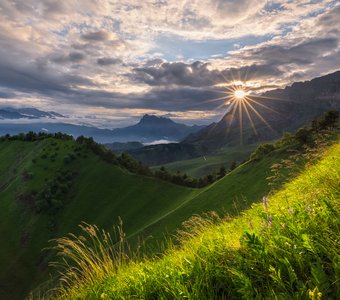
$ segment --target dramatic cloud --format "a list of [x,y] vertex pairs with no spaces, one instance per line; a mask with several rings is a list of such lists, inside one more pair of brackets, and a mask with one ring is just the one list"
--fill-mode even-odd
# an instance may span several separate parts
[[97,31],[93,32],[89,32],[82,35],[81,38],[87,41],[105,41],[109,39],[109,34],[107,32],[103,31]]
[[164,62],[158,65],[141,68],[135,68],[136,74],[136,79],[146,83],[150,85],[177,85],[198,86],[214,85],[214,77],[216,77],[216,71],[210,71],[208,68],[208,64],[197,61],[191,64],[187,64],[182,62],[178,62],[170,63]]
[[85,56],[83,53],[79,52],[72,52],[67,55],[55,55],[51,57],[51,61],[55,62],[56,63],[78,63],[82,62],[85,58]]
[[335,0],[311,0],[295,1],[281,0],[267,1],[255,0],[159,1],[149,0],[137,2],[133,0],[114,1],[102,0],[83,0],[80,5],[78,0],[61,1],[47,0],[1,0],[0,5],[0,104],[26,106],[44,105],[47,109],[69,111],[74,115],[78,113],[84,119],[97,114],[96,122],[100,122],[105,110],[118,116],[115,120],[119,122],[131,114],[131,118],[148,111],[165,115],[169,113],[187,120],[201,119],[203,114],[210,120],[224,112],[219,108],[223,102],[209,100],[220,96],[223,85],[235,80],[246,80],[254,92],[287,85],[296,80],[304,80],[340,69],[340,3]]
[[253,60],[265,62],[269,64],[278,66],[287,64],[306,65],[312,64],[315,60],[327,52],[337,48],[338,44],[338,39],[334,38],[315,38],[308,40],[308,39],[296,45],[289,47],[282,45],[270,45],[259,48],[254,48],[244,52],[241,54]]
[[283,73],[281,72],[276,65],[268,64],[270,63],[259,65],[255,64],[237,68],[228,68],[223,70],[211,69],[209,68],[210,64],[197,61],[191,64],[188,64],[180,62],[170,63],[165,62],[152,66],[148,63],[148,67],[136,68],[133,78],[153,86],[167,86],[172,85],[196,87],[201,87],[212,86],[236,79],[242,80],[261,79],[279,75]]
[[98,58],[97,60],[97,64],[102,66],[113,65],[117,64],[122,62],[122,60],[117,58],[103,57],[102,58]]

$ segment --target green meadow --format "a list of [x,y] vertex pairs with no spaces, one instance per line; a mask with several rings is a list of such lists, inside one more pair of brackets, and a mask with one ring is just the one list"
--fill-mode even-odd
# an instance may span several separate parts
[[[69,260],[58,266],[65,268],[59,286],[56,291],[45,294],[42,298],[63,299],[337,299],[340,295],[340,260],[339,233],[340,217],[339,212],[340,184],[340,142],[323,152],[322,158],[315,163],[308,164],[297,177],[263,199],[262,203],[253,204],[237,216],[220,218],[213,212],[202,217],[194,216],[185,223],[183,229],[177,233],[178,245],[170,242],[163,254],[146,257],[138,255],[128,255],[125,249],[125,238],[118,227],[118,241],[112,242],[110,234],[90,225],[83,225],[83,235],[79,237],[73,236],[57,240],[59,254]],[[214,201],[215,190],[221,190],[220,185],[227,182],[227,177],[196,197],[198,204],[205,193],[211,196],[205,199]],[[248,181],[248,187],[258,180]],[[241,171],[232,174],[241,176]]]

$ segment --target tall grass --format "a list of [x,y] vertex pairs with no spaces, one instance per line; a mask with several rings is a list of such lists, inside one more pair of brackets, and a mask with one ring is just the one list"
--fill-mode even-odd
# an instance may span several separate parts
[[57,248],[63,259],[64,272],[57,287],[45,295],[44,298],[61,299],[336,299],[340,297],[340,142],[330,148],[318,163],[309,166],[295,179],[285,185],[283,189],[263,199],[263,203],[256,204],[235,219],[221,218],[212,213],[203,217],[195,216],[185,223],[184,229],[178,233],[179,246],[171,245],[163,255],[146,258],[128,257],[122,232],[118,230],[118,240],[112,241],[109,234],[94,227],[83,223],[82,227],[86,235],[78,237],[72,236],[57,240]]

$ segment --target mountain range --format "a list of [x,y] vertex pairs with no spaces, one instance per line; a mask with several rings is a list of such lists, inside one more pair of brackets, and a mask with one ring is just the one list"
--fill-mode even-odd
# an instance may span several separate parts
[[[134,141],[146,144],[158,141],[177,142],[173,144],[150,145],[143,147],[124,145],[115,145],[120,149],[116,151],[127,151],[135,158],[149,165],[157,165],[179,160],[192,158],[213,153],[222,147],[236,146],[241,143],[250,144],[276,139],[285,131],[292,131],[309,122],[317,116],[328,110],[340,110],[340,71],[307,81],[294,83],[286,88],[269,91],[261,95],[250,95],[253,108],[249,107],[248,112],[257,131],[252,130],[252,125],[245,110],[240,114],[229,109],[220,121],[206,126],[189,126],[177,123],[168,118],[145,114],[137,124],[123,128],[109,129],[104,129],[88,126],[63,123],[54,123],[40,122],[28,124],[16,124],[12,122],[7,123],[3,121],[0,126],[0,135],[32,131],[37,132],[41,131],[50,132],[64,132],[76,137],[82,135],[93,138],[96,142],[109,144],[117,142],[123,143]],[[25,108],[19,109],[7,108],[0,110],[0,119],[18,119],[22,118],[37,119],[44,117],[51,118],[64,117],[54,112],[44,112],[34,108]],[[243,125],[242,136],[240,130],[240,120],[241,116]],[[114,150],[114,146],[107,146]]]
[[117,128],[112,131],[112,136],[115,141],[125,142],[130,141],[139,141],[145,143],[159,140],[176,141],[181,140],[190,134],[200,130],[205,126],[192,125],[194,126],[189,126],[182,124],[177,123],[168,118],[145,114],[137,124],[123,128]]
[[[96,141],[100,143],[125,142],[136,141],[145,143],[149,143],[160,140],[163,140],[176,142],[181,140],[190,134],[202,129],[205,126],[196,126],[198,125],[189,126],[177,123],[168,118],[145,114],[137,124],[123,128],[111,129],[104,129],[90,126],[62,123],[39,122],[35,123],[23,124],[13,122],[0,124],[0,135],[11,134],[26,133],[30,131],[37,132],[48,132],[52,133],[59,132],[63,132],[71,135],[75,137],[82,135],[87,137],[91,137]],[[56,117],[58,114],[50,112],[45,112],[37,110],[33,108],[25,108],[27,109],[11,110],[7,109],[3,116],[8,116],[12,115],[12,118],[8,117],[6,119],[17,119],[26,112],[25,116],[30,116],[33,120],[33,114],[27,114],[35,112],[34,118],[51,115]]]
[[[284,131],[293,131],[310,121],[327,110],[340,110],[340,71],[334,73],[308,81],[295,83],[283,89],[278,89],[270,91],[258,96],[254,95],[250,96],[253,102],[250,102],[259,115],[253,113],[252,119],[256,130],[256,134],[252,129],[245,109],[242,114],[243,124],[243,143],[248,144],[258,141],[270,140],[280,137]],[[213,123],[200,131],[187,137],[183,142],[192,144],[199,145],[205,149],[215,149],[227,145],[234,145],[240,142],[240,116],[237,112],[232,119],[232,111],[228,111],[218,123]],[[248,110],[251,114],[252,109],[248,106]]]
[[222,147],[227,147],[241,144],[240,119],[242,115],[243,130],[242,131],[242,144],[249,144],[272,140],[281,136],[284,131],[291,132],[314,119],[316,117],[329,110],[340,110],[340,71],[336,72],[308,81],[295,83],[283,89],[278,89],[266,92],[262,95],[251,95],[252,102],[250,102],[256,112],[249,107],[248,111],[251,116],[256,132],[252,128],[251,123],[248,118],[247,113],[244,108],[241,115],[237,112],[233,115],[232,110],[228,110],[219,122],[210,124],[199,131],[188,136],[178,144],[159,145],[147,146],[143,148],[128,151],[133,157],[149,165],[157,165],[184,159],[192,158],[213,153]]

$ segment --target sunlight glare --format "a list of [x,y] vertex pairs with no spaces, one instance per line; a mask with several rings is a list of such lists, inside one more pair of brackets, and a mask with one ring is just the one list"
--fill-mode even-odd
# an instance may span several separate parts
[[246,94],[246,93],[245,91],[240,89],[241,90],[236,90],[234,93],[235,98],[240,99],[241,99],[245,98]]

